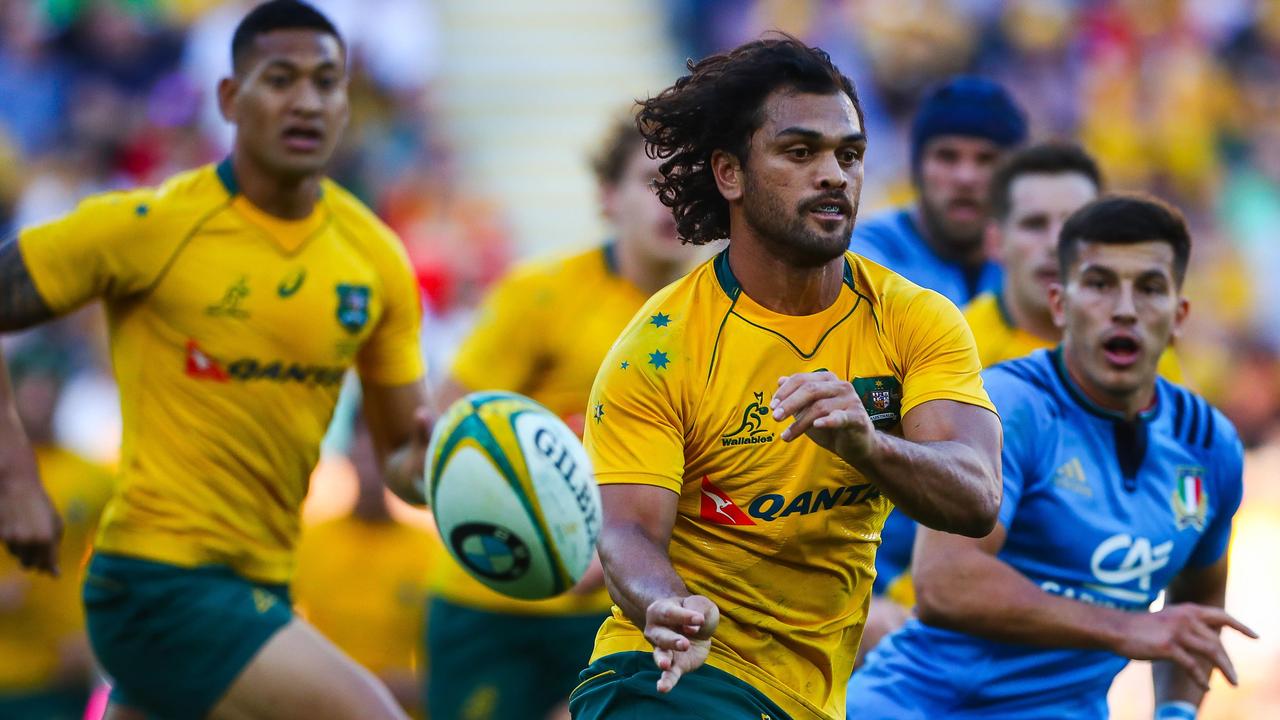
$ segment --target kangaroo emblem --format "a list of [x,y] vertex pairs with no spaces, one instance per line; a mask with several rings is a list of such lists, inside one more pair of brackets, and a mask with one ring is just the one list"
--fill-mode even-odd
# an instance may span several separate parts
[[754,392],[754,401],[747,406],[743,412],[741,423],[737,429],[730,433],[722,436],[728,438],[734,437],[744,434],[755,436],[767,431],[763,427],[763,418],[769,414],[769,410],[764,404],[763,392]]

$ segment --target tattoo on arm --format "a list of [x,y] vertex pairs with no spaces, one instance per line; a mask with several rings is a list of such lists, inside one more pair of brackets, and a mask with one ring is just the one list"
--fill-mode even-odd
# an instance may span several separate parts
[[9,331],[27,328],[50,319],[53,315],[38,292],[24,262],[15,235],[0,241],[0,331]]

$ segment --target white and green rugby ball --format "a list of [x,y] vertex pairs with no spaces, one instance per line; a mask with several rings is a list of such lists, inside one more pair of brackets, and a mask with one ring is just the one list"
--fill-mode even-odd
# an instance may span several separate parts
[[590,464],[579,439],[562,420],[533,400],[515,393],[493,391],[472,393],[452,404],[434,427],[426,458],[425,491],[447,551],[476,579],[497,592],[519,599],[534,600],[555,596],[571,588],[584,574],[592,559],[601,524],[600,496]]

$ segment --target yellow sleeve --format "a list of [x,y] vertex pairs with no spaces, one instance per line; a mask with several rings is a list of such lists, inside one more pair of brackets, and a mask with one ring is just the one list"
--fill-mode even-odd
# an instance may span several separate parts
[[941,399],[954,400],[996,411],[985,390],[980,376],[981,366],[972,332],[959,309],[942,295],[930,290],[912,288],[891,307],[886,320],[886,330],[894,334],[898,356],[902,362],[903,384],[902,416],[924,402]]
[[422,308],[417,284],[406,253],[398,239],[393,235],[385,240],[387,251],[381,254],[379,271],[385,296],[383,314],[377,326],[361,349],[357,358],[358,371],[362,381],[385,386],[403,385],[422,379],[425,369],[420,343]]
[[527,392],[535,368],[544,355],[542,339],[549,331],[547,314],[543,311],[551,301],[551,292],[534,272],[518,272],[503,279],[486,297],[479,310],[474,328],[455,354],[450,370],[451,378],[468,391],[491,389]]
[[[655,344],[648,338],[643,324],[628,330],[606,358],[597,376],[589,401],[584,442],[599,484],[636,484],[658,486],[680,493],[684,478],[684,427],[676,394],[681,366],[688,362],[673,351],[654,351]],[[664,347],[679,348],[680,342],[663,342]]]
[[1164,350],[1159,359],[1157,369],[1159,375],[1168,381],[1180,385],[1184,383],[1184,376],[1177,355],[1172,345]]
[[66,313],[96,298],[121,298],[144,290],[153,283],[177,248],[192,223],[178,226],[164,220],[152,203],[154,191],[142,190],[125,193],[112,193],[87,198],[72,211],[59,219],[23,230],[19,236],[19,246],[26,266],[44,303],[56,314]]

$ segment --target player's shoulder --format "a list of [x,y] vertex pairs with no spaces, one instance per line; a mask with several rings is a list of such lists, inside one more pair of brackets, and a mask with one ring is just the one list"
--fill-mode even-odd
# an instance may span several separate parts
[[857,222],[851,237],[850,249],[857,253],[874,259],[888,262],[905,258],[915,241],[916,232],[908,210],[904,208],[889,208]]
[[393,230],[366,205],[348,190],[329,178],[325,178],[322,182],[324,202],[333,219],[345,233],[350,241],[373,253],[388,253],[397,257],[404,256],[404,249],[399,237]]
[[1062,400],[1061,387],[1054,364],[1053,350],[1037,350],[1025,356],[995,364],[983,370],[982,375],[985,388],[1003,418],[1017,406],[1024,406],[1034,411],[1047,412],[1056,403]]
[[727,270],[727,256],[723,253],[697,267],[686,275],[654,293],[641,307],[618,337],[606,362],[618,365],[625,361],[629,366],[642,362],[664,375],[678,374],[680,368],[699,365],[715,342],[715,333],[732,307],[732,302],[741,291],[730,273],[717,273],[716,263],[721,262]]
[[1207,458],[1238,458],[1242,453],[1242,444],[1236,427],[1223,413],[1201,396],[1186,387],[1160,377],[1156,379],[1158,396],[1162,402],[1167,403],[1166,412],[1170,418],[1167,428],[1181,447]]
[[176,229],[172,224],[193,225],[215,210],[226,206],[230,194],[217,175],[215,166],[208,165],[175,174],[158,185],[106,192],[90,196],[81,201],[72,216],[101,227],[127,222],[132,231],[144,233],[151,227],[162,227],[171,233]]
[[915,319],[926,323],[935,321],[940,315],[957,320],[961,319],[961,313],[954,303],[940,293],[912,282],[900,274],[877,262],[850,250],[845,254],[850,269],[852,286],[871,306],[880,318]]
[[972,299],[962,310],[963,314],[970,325],[975,327],[979,326],[986,327],[992,326],[1001,320],[1002,313],[999,299],[994,292],[988,291],[980,294]]
[[590,282],[607,274],[611,260],[610,247],[598,245],[583,249],[579,249],[539,256],[517,263],[500,282],[509,287],[553,290],[572,288],[575,283]]

